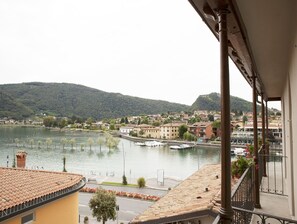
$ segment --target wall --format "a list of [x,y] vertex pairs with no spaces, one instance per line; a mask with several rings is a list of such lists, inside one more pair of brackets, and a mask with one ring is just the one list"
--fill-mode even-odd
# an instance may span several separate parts
[[[289,203],[290,211],[293,218],[297,218],[297,164],[293,162],[297,160],[297,122],[297,30],[295,27],[295,36],[291,45],[291,58],[288,77],[286,83],[284,90],[282,99],[283,119],[283,124],[284,126],[283,131],[283,135],[284,155],[287,156],[285,165],[286,177],[288,189]],[[296,10],[297,12],[297,5]]]
[[46,204],[40,207],[29,212],[24,213],[20,215],[15,218],[10,219],[7,221],[1,222],[1,224],[20,224],[21,222],[21,217],[28,214],[32,212],[35,212],[35,221],[31,224],[77,224],[78,222],[78,192],[75,193],[70,195],[62,198],[53,202]]

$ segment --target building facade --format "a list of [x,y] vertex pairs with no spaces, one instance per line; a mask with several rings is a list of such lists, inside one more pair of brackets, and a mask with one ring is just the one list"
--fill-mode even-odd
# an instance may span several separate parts
[[183,124],[179,123],[170,123],[162,125],[160,127],[160,137],[163,139],[177,139],[179,136],[179,127]]

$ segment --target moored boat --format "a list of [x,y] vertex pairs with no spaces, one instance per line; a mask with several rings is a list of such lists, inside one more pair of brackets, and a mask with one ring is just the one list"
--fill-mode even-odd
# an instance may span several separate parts
[[145,146],[152,147],[161,146],[165,145],[165,143],[159,142],[154,140],[152,141],[146,141],[144,142]]

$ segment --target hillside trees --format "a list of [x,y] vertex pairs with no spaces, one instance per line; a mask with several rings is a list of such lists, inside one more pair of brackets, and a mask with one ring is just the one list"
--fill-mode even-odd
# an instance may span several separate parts
[[186,133],[188,129],[188,127],[187,126],[183,124],[183,125],[180,126],[178,130],[179,132],[179,138],[182,139],[184,135],[184,133]]

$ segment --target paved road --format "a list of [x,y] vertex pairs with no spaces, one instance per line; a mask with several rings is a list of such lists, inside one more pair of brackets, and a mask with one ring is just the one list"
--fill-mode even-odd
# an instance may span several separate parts
[[[179,184],[181,181],[168,178],[164,178],[164,183],[160,185],[155,178],[147,179],[146,182],[148,187],[143,188],[114,186],[103,185],[99,184],[104,181],[115,182],[121,183],[121,178],[109,177],[98,177],[87,183],[86,187],[94,188],[101,187],[105,189],[110,189],[110,190],[130,192],[138,193],[157,196],[161,197],[168,193],[168,188],[172,188]],[[155,202],[121,197],[117,197],[117,204],[119,205],[118,220],[113,221],[109,220],[107,224],[127,223],[135,217],[143,212],[150,206]],[[83,223],[84,217],[88,216],[89,220],[89,224],[95,224],[99,223],[96,219],[92,217],[91,211],[88,205],[89,201],[93,194],[79,192],[79,205],[80,223]],[[135,179],[132,183],[137,183]]]
[[[118,220],[113,221],[111,220],[107,221],[107,224],[126,223],[127,223],[135,217],[140,214],[155,202],[146,201],[121,197],[116,197],[117,201],[118,206],[119,204]],[[92,214],[90,209],[88,205],[89,201],[93,194],[79,192],[79,205],[80,223],[83,223],[84,217],[87,216],[89,217],[89,224],[95,224],[99,223],[96,219],[92,217]]]

